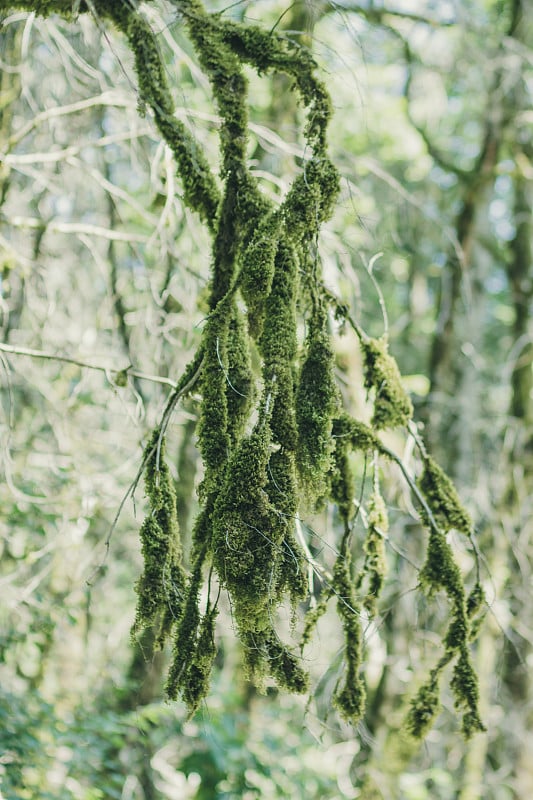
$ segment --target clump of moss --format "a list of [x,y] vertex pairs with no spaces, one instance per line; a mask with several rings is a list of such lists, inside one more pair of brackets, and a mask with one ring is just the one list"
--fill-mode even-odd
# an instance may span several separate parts
[[266,396],[272,406],[270,423],[274,441],[293,453],[297,443],[297,434],[294,398],[295,364],[297,352],[296,307],[298,288],[298,261],[294,246],[285,239],[281,239],[275,256],[275,269],[271,290],[266,302],[264,328],[259,344],[260,350],[263,357],[263,378]]
[[426,455],[424,459],[424,469],[418,481],[419,486],[427,501],[437,525],[444,531],[454,529],[468,536],[472,531],[473,525],[470,517],[462,505],[454,485],[447,475],[431,456]]
[[368,509],[368,528],[364,544],[365,562],[361,578],[365,578],[367,582],[367,590],[363,600],[363,604],[370,616],[374,616],[376,612],[377,599],[379,598],[384,583],[386,572],[384,537],[388,530],[388,517],[385,503],[377,487],[369,500]]
[[268,481],[266,487],[267,494],[278,518],[278,523],[283,534],[276,564],[276,572],[274,581],[276,600],[281,601],[284,593],[288,593],[293,604],[305,599],[309,590],[306,559],[302,548],[295,536],[295,518],[298,512],[298,497],[296,485],[295,456],[284,447],[271,453],[267,468]]
[[275,633],[272,630],[267,641],[267,655],[271,673],[276,680],[279,686],[291,692],[301,694],[307,692],[309,688],[309,675],[303,668],[301,664],[301,660],[285,645],[280,641]]
[[[201,617],[199,607],[199,598],[201,586],[203,581],[202,570],[208,546],[204,543],[203,547],[198,548],[191,573],[186,588],[186,597],[178,623],[175,629],[173,645],[173,656],[167,679],[165,690],[169,699],[177,699],[179,693],[192,695],[188,690],[189,674],[188,670],[193,662],[193,657],[197,649],[198,631]],[[205,514],[201,514],[197,523],[197,531],[205,519]]]
[[261,425],[250,436],[244,438],[230,461],[226,480],[214,509],[213,534],[213,563],[223,584],[228,590],[232,599],[235,619],[240,630],[259,632],[270,626],[271,596],[270,587],[272,583],[283,531],[265,490],[267,479],[267,466],[269,458],[270,432],[267,425]]
[[266,300],[270,293],[274,276],[275,264],[280,228],[279,215],[271,213],[263,218],[243,253],[242,258],[242,274],[240,287],[248,309],[248,320],[250,332],[254,339],[259,339],[263,329],[266,311]]
[[153,433],[145,449],[145,476],[146,492],[149,504],[149,512],[141,527],[140,534],[144,564],[144,571],[136,586],[138,596],[137,609],[133,632],[138,635],[144,628],[157,624],[157,637],[161,643],[174,621],[179,618],[185,595],[186,577],[182,562],[182,552],[176,506],[176,496],[171,475],[165,460],[165,442],[158,428]]
[[324,495],[326,476],[330,469],[331,455],[334,445],[332,434],[333,418],[338,407],[338,394],[334,374],[334,358],[327,326],[327,316],[323,307],[319,307],[312,318],[306,343],[306,350],[300,373],[296,398],[296,420],[298,428],[297,464],[303,490],[312,503]]
[[364,356],[365,386],[369,389],[374,389],[375,393],[372,423],[376,429],[391,428],[407,425],[413,414],[413,409],[411,401],[401,383],[401,376],[396,362],[389,353],[387,338],[377,339],[367,339],[361,342],[362,351]]
[[347,548],[343,548],[336,561],[334,569],[333,586],[337,599],[337,610],[343,626],[345,647],[344,653],[345,667],[346,672],[342,685],[336,688],[333,698],[333,702],[340,714],[346,721],[355,724],[361,719],[365,709],[366,691],[361,675],[362,653],[362,634],[359,605],[355,594],[354,585],[351,575],[351,560]]
[[439,687],[439,683],[440,671],[433,670],[427,683],[420,688],[415,697],[411,701],[410,708],[405,725],[406,729],[415,739],[423,739],[433,725],[434,721],[440,710]]
[[[444,533],[433,526],[430,532],[426,560],[419,577],[421,585],[430,595],[441,589],[445,591],[451,606],[451,617],[444,640],[444,654],[432,674],[435,678],[450,661],[457,659],[454,669],[451,685],[455,700],[455,705],[458,710],[464,710],[462,728],[464,735],[468,738],[476,731],[485,730],[478,711],[479,695],[477,677],[467,648],[471,637],[471,628],[465,591],[459,568],[456,563]],[[473,614],[478,600],[474,595],[474,601],[470,607]],[[421,700],[417,699],[415,705],[421,708]]]
[[200,624],[198,638],[195,651],[187,664],[186,675],[184,682],[183,697],[188,709],[189,718],[192,717],[209,691],[212,668],[216,654],[215,635],[215,625],[217,610],[216,606],[207,610]]
[[227,343],[227,357],[226,394],[228,429],[231,449],[235,446],[243,436],[249,416],[255,397],[255,388],[251,362],[250,344],[246,329],[246,323],[240,310],[234,304],[231,315],[228,332]]

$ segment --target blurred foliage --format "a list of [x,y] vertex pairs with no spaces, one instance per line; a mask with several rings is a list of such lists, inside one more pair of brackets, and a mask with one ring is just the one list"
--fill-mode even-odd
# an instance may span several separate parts
[[[115,515],[136,474],[146,435],[161,414],[169,387],[194,352],[207,311],[207,233],[184,207],[172,161],[149,116],[140,117],[130,55],[122,39],[84,14],[73,22],[2,12],[0,94],[0,315],[2,372],[0,564],[0,791],[5,800],[129,798],[360,798],[526,800],[533,792],[532,752],[533,698],[530,679],[533,445],[531,383],[531,219],[533,168],[531,113],[533,24],[528,2],[489,0],[389,4],[260,0],[231,4],[210,0],[208,8],[288,31],[290,36],[311,42],[336,106],[330,146],[342,176],[341,201],[319,244],[327,283],[369,335],[379,336],[386,330],[434,452],[455,478],[475,521],[490,609],[475,648],[487,732],[466,745],[458,735],[451,695],[443,696],[443,714],[421,750],[400,729],[413,690],[436,659],[445,625],[445,610],[414,595],[426,541],[396,465],[384,466],[379,479],[391,509],[385,544],[389,581],[374,621],[364,618],[368,713],[356,731],[343,724],[330,706],[340,674],[341,635],[329,611],[318,623],[319,640],[307,654],[315,695],[309,707],[270,688],[260,697],[240,677],[234,643],[222,635],[212,696],[193,721],[186,722],[182,708],[161,702],[165,659],[153,654],[149,640],[133,650],[128,635],[134,616],[134,584],[142,569],[138,530],[145,509],[140,490]],[[298,114],[279,82],[252,77],[252,165],[267,195],[280,199],[303,156]],[[217,163],[217,120],[208,88],[172,6],[157,2],[144,7],[164,55],[179,117],[195,133],[212,164]],[[198,403],[194,395],[173,417],[167,448],[184,518],[196,511],[195,487],[201,479],[194,442]],[[345,405],[367,414],[360,355],[352,331],[341,331],[335,356]],[[332,566],[336,522],[331,508],[302,524],[311,553]],[[351,464],[362,486],[362,510],[353,533],[353,558],[362,560],[371,488],[359,463]],[[390,434],[390,445],[413,467],[412,442]],[[471,551],[454,540],[465,575],[475,569]],[[52,356],[31,358],[28,349]],[[231,608],[221,610],[231,626]]]

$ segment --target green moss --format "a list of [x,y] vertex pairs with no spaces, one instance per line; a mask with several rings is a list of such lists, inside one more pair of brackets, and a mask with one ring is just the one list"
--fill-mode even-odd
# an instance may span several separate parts
[[[59,14],[68,19],[72,19],[72,0],[15,0],[8,2],[0,1],[0,11],[7,11],[18,9],[23,11],[32,12],[40,16],[46,17],[54,13]],[[88,11],[87,5],[84,1],[80,7],[80,12]]]
[[200,589],[203,582],[202,570],[207,550],[205,545],[202,549],[198,549],[193,567],[186,590],[186,598],[179,623],[176,627],[173,646],[173,655],[167,678],[165,689],[166,694],[169,699],[177,699],[179,693],[184,691],[188,680],[188,670],[193,662],[193,657],[197,649],[198,630],[200,622],[199,599]]
[[278,517],[278,524],[283,530],[283,536],[276,561],[275,587],[276,599],[281,601],[285,592],[289,594],[293,604],[307,597],[308,589],[307,565],[304,553],[294,534],[295,520],[298,510],[299,501],[296,484],[294,455],[288,450],[281,448],[271,454],[267,468],[268,480],[266,488],[270,501]]
[[468,536],[472,531],[473,525],[470,517],[463,507],[456,490],[451,480],[431,456],[425,456],[424,461],[424,470],[418,481],[419,486],[427,501],[437,525],[445,532],[454,529]]
[[368,528],[364,544],[365,562],[362,578],[366,579],[367,589],[363,604],[371,616],[375,616],[377,599],[379,598],[385,580],[386,566],[384,535],[388,530],[388,518],[386,506],[382,497],[376,489],[369,500],[368,509]]
[[433,672],[428,682],[421,687],[411,702],[409,712],[406,721],[405,726],[408,732],[416,739],[422,739],[428,733],[440,711],[439,686],[439,672]]
[[375,390],[374,411],[372,419],[373,426],[378,429],[407,425],[413,414],[412,404],[401,383],[401,376],[396,362],[388,352],[388,344],[386,338],[379,339],[369,339],[361,343],[364,358],[365,384],[366,388]]
[[338,505],[341,518],[346,525],[354,511],[355,477],[350,457],[352,451],[366,453],[381,452],[382,446],[380,441],[373,430],[368,426],[344,412],[332,422],[332,437],[334,442],[333,461],[333,466],[329,476],[330,486],[330,497]]
[[174,155],[183,184],[185,202],[192,210],[197,211],[213,231],[220,198],[218,188],[211,169],[200,147],[184,125],[174,117],[174,103],[169,89],[165,70],[154,33],[144,18],[133,10],[132,5],[126,2],[107,3],[106,13],[126,35],[135,58],[135,67],[139,83],[140,101],[152,109],[157,126]]
[[466,606],[467,613],[470,623],[470,632],[469,637],[470,641],[474,641],[478,635],[488,609],[485,593],[479,582],[476,582],[467,599]]
[[212,668],[216,652],[214,633],[217,611],[215,607],[207,611],[200,624],[198,639],[195,652],[188,664],[186,674],[183,683],[183,698],[187,706],[189,717],[192,717],[209,691]]
[[227,361],[228,367],[226,383],[226,393],[228,434],[232,450],[243,435],[255,397],[255,389],[251,363],[250,344],[246,329],[246,324],[242,314],[234,303],[230,321],[227,340]]
[[333,418],[338,408],[338,394],[334,374],[334,359],[327,327],[327,317],[324,309],[319,306],[311,322],[305,347],[306,351],[300,373],[296,398],[296,419],[298,430],[297,465],[304,494],[308,497],[311,504],[324,494],[327,474],[331,464],[331,454],[335,444],[332,435]]
[[297,281],[297,257],[293,246],[282,238],[276,253],[274,274],[271,291],[267,299],[264,329],[260,342],[260,347],[263,357],[263,378],[267,395],[271,397],[272,410],[271,415],[271,426],[274,440],[290,451],[296,450],[297,436],[294,402],[295,361],[297,352],[296,319]]
[[[420,573],[420,584],[431,594],[440,589],[445,591],[450,602],[451,616],[444,640],[444,654],[433,674],[437,675],[452,659],[457,658],[451,685],[454,694],[455,704],[458,709],[464,709],[463,720],[463,732],[469,737],[476,730],[483,730],[478,708],[478,690],[477,677],[468,653],[468,643],[472,634],[464,586],[459,568],[454,560],[452,552],[443,532],[432,527],[430,532],[426,561]],[[473,614],[478,600],[475,593],[469,608]]]
[[263,328],[266,312],[266,301],[271,291],[274,276],[276,255],[278,247],[278,239],[280,231],[280,221],[277,214],[269,214],[262,220],[244,251],[242,258],[242,274],[240,287],[248,308],[248,318],[250,333],[256,339],[260,338]]
[[344,413],[339,418],[334,420],[332,434],[341,446],[345,441],[350,450],[358,451],[366,453],[370,453],[376,451],[380,452],[382,448],[381,442],[373,430],[366,424],[349,416],[350,415]]
[[136,586],[138,597],[136,617],[133,629],[134,635],[159,620],[160,626],[158,637],[160,643],[170,628],[173,620],[179,617],[184,600],[186,579],[182,563],[182,552],[176,506],[176,497],[172,479],[165,458],[165,443],[158,428],[153,433],[145,449],[146,467],[145,477],[146,491],[149,504],[149,514],[141,526],[140,535],[144,565],[144,571]]
[[312,159],[304,164],[304,172],[295,179],[283,207],[287,227],[298,241],[303,237],[304,241],[312,242],[315,237],[321,223],[328,219],[332,210],[339,188],[338,174],[329,161],[320,159]]
[[451,684],[455,699],[455,705],[458,710],[464,710],[462,725],[462,730],[466,738],[470,738],[475,732],[486,730],[478,712],[479,692],[477,679],[467,648],[462,646],[454,669]]
[[319,620],[326,612],[328,603],[332,596],[333,592],[330,590],[324,590],[319,600],[315,605],[310,607],[306,613],[305,617],[304,626],[300,642],[300,648],[303,649],[311,640]]
[[265,490],[267,479],[266,471],[269,455],[270,436],[267,426],[263,426],[242,440],[231,460],[225,482],[214,509],[213,524],[213,562],[224,585],[228,590],[233,601],[235,618],[241,630],[261,631],[269,624],[270,590],[275,569],[276,551],[280,544],[280,528]]
[[444,535],[439,531],[431,530],[429,538],[426,560],[419,576],[420,583],[430,595],[442,588],[452,597],[458,599],[464,599],[464,591],[460,571],[454,560],[451,549]]
[[353,581],[351,575],[351,560],[345,547],[337,558],[335,565],[332,585],[337,598],[337,610],[343,626],[345,647],[344,656],[346,671],[342,684],[336,688],[333,698],[333,703],[343,718],[352,724],[356,724],[361,718],[365,710],[366,692],[365,687],[360,675],[362,660],[362,634],[359,605],[355,593]]
[[355,485],[355,474],[350,460],[351,444],[350,433],[352,420],[347,414],[342,417],[334,420],[332,426],[332,435],[334,443],[334,448],[332,456],[333,464],[329,477],[330,483],[330,497],[338,506],[340,516],[346,527],[353,512]]
[[301,660],[285,645],[279,640],[276,634],[272,632],[267,641],[267,656],[271,674],[275,678],[278,685],[290,692],[301,694],[307,692],[309,688],[309,678],[308,674],[301,664]]
[[[226,377],[228,365],[226,341],[227,331],[221,328],[212,332],[211,340],[207,342],[201,381],[202,403],[198,427],[199,444],[206,470],[202,492],[203,497],[220,482],[220,475],[224,468],[230,454],[230,435],[228,429],[227,389]],[[224,337],[218,337],[219,331]]]

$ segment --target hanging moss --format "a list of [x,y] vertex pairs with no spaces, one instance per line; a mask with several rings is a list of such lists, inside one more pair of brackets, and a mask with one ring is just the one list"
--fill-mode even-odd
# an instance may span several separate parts
[[228,434],[231,448],[235,447],[244,433],[251,409],[255,399],[255,389],[251,363],[250,345],[246,330],[246,323],[240,310],[234,303],[228,331],[227,346],[227,358],[228,370],[226,378],[226,394]]
[[443,532],[432,527],[429,538],[426,561],[420,573],[420,584],[431,594],[443,588],[451,604],[451,617],[444,641],[444,654],[435,672],[440,672],[452,659],[457,658],[451,685],[455,700],[456,708],[464,710],[462,729],[466,737],[470,737],[474,732],[484,730],[478,709],[478,687],[477,678],[468,651],[468,645],[471,635],[471,631],[464,586],[459,569],[454,560],[451,549]]
[[296,319],[297,279],[297,257],[293,246],[281,238],[275,257],[275,268],[271,291],[266,302],[264,330],[259,344],[263,358],[263,378],[267,394],[272,404],[271,427],[274,440],[290,451],[296,450],[297,435],[294,400],[295,363],[297,351]]
[[169,88],[165,71],[155,36],[145,19],[135,11],[135,5],[124,0],[113,3],[102,3],[105,7],[103,14],[111,17],[119,29],[125,33],[135,58],[135,66],[139,84],[140,101],[152,109],[157,126],[173,153],[183,185],[185,203],[193,210],[197,211],[213,231],[220,198],[215,179],[201,148],[182,122],[174,117],[174,105]]
[[427,501],[437,525],[445,531],[454,529],[468,536],[473,530],[472,520],[461,504],[456,490],[451,480],[431,456],[426,455],[424,459],[424,470],[418,482],[419,486]]
[[345,526],[348,526],[353,509],[355,486],[355,480],[354,471],[350,461],[350,454],[353,448],[351,438],[352,420],[347,414],[334,420],[332,426],[332,438],[334,443],[333,456],[333,466],[329,474],[331,500],[337,504],[340,517]]
[[312,318],[305,347],[305,353],[300,373],[296,398],[296,418],[298,429],[297,464],[303,492],[312,503],[325,494],[326,475],[330,471],[331,455],[334,445],[332,434],[333,418],[338,408],[338,393],[334,376],[334,358],[327,326],[327,318],[325,308],[319,304]]
[[294,455],[287,450],[282,448],[271,453],[267,467],[268,481],[266,488],[270,501],[278,517],[279,524],[283,529],[283,536],[276,564],[275,587],[277,601],[281,601],[284,594],[288,593],[293,604],[306,598],[309,590],[307,574],[307,565],[303,549],[295,537],[295,519],[298,512],[298,498],[296,484]]
[[331,598],[333,593],[332,589],[327,589],[321,594],[319,601],[315,605],[310,607],[305,616],[304,626],[300,642],[301,651],[311,641],[319,620],[326,612],[328,603]]
[[199,446],[206,469],[203,485],[202,497],[217,486],[228,459],[231,446],[228,416],[228,401],[227,388],[229,319],[224,319],[217,316],[210,319],[204,337],[205,352],[200,387],[202,394],[202,401],[198,429]]
[[440,671],[432,671],[429,681],[418,691],[411,703],[405,726],[408,732],[415,738],[420,739],[424,738],[432,726],[440,710],[439,687],[439,681]]
[[281,226],[279,216],[275,214],[268,214],[263,218],[243,253],[242,260],[242,275],[240,287],[248,309],[248,320],[250,333],[254,339],[258,340],[262,334],[266,311],[266,301],[271,291],[275,268],[275,262]]
[[213,662],[216,655],[215,636],[215,622],[218,610],[214,607],[208,610],[201,621],[196,649],[187,665],[186,675],[184,682],[183,699],[187,706],[189,717],[193,716],[204,698],[208,695]]
[[[333,357],[318,250],[319,227],[331,216],[339,191],[339,176],[326,151],[332,104],[309,51],[272,31],[207,12],[201,0],[173,0],[213,92],[219,118],[220,170],[213,170],[196,138],[177,120],[166,68],[155,36],[135,0],[82,1],[78,10],[111,20],[124,35],[133,54],[141,109],[148,109],[174,157],[183,188],[184,201],[206,224],[212,236],[209,312],[195,359],[182,377],[164,413],[161,429],[166,428],[174,403],[193,383],[202,398],[197,437],[206,473],[200,490],[201,509],[193,529],[190,576],[183,569],[172,478],[164,459],[164,439],[156,428],[145,453],[149,512],[140,530],[145,569],[137,584],[138,602],[134,633],[155,625],[158,645],[170,634],[175,642],[166,688],[169,698],[182,697],[192,715],[207,694],[214,655],[216,604],[200,611],[205,575],[214,573],[228,592],[249,675],[260,685],[272,680],[289,691],[306,692],[310,681],[301,661],[275,630],[278,606],[288,597],[294,605],[309,592],[307,556],[294,531],[304,500],[312,504],[322,495],[336,503],[344,531],[331,582],[325,585],[319,603],[307,613],[301,644],[305,644],[334,594],[345,638],[345,673],[333,700],[343,718],[355,724],[364,713],[363,646],[360,606],[373,615],[385,576],[384,541],[388,516],[376,482],[369,504],[363,568],[357,580],[352,577],[350,539],[356,505],[355,459],[395,457],[378,438],[381,430],[409,424],[413,410],[385,338],[374,340],[361,334],[365,387],[373,393],[372,428],[341,410],[334,377]],[[477,683],[467,648],[484,603],[479,580],[468,598],[445,533],[453,528],[470,536],[472,524],[448,478],[428,455],[418,484],[427,504],[421,515],[430,532],[426,560],[420,574],[420,586],[430,595],[443,590],[451,606],[442,657],[412,702],[407,725],[416,736],[424,736],[439,710],[439,680],[444,667],[453,663],[452,689],[467,737],[480,728]],[[242,64],[249,64],[259,73],[274,72],[288,75],[306,113],[303,134],[306,158],[279,206],[264,196],[248,164],[248,83]],[[7,5],[0,0],[0,9],[16,7],[46,15],[55,12],[71,17],[71,0],[21,0]],[[256,396],[251,354],[253,348],[260,363],[262,392]],[[297,336],[300,329],[308,330],[303,348]],[[339,302],[336,311],[348,315]]]
[[363,575],[367,582],[367,589],[363,604],[370,616],[374,616],[376,612],[376,604],[379,597],[385,580],[386,570],[384,535],[388,530],[388,518],[386,505],[376,486],[368,505],[368,528],[364,544],[365,560]]
[[396,362],[388,352],[388,344],[386,338],[379,339],[367,339],[361,343],[364,358],[365,380],[365,387],[375,390],[374,407],[372,423],[375,428],[380,429],[407,425],[412,417],[413,411],[412,404],[401,383],[401,376]]
[[362,663],[362,634],[359,605],[355,596],[354,585],[351,575],[351,560],[348,553],[346,549],[339,554],[335,564],[333,582],[333,588],[337,598],[337,610],[343,626],[345,646],[344,655],[346,670],[342,685],[336,688],[333,698],[333,703],[343,718],[352,724],[356,724],[361,718],[365,710],[366,693],[365,686],[360,674]]
[[270,625],[269,615],[271,603],[270,587],[272,582],[277,551],[281,544],[280,537],[282,531],[265,490],[267,479],[266,469],[269,456],[270,434],[268,426],[263,425],[248,437],[243,439],[231,460],[226,479],[214,510],[213,541],[213,562],[223,584],[228,590],[233,602],[235,619],[240,629],[259,632]]
[[365,424],[343,412],[339,417],[333,420],[332,435],[334,441],[333,466],[329,478],[331,487],[330,496],[333,501],[338,504],[340,516],[346,526],[354,510],[355,486],[355,478],[350,459],[351,452],[359,452],[365,454],[382,451],[382,444],[373,430]]
[[276,634],[272,631],[267,641],[267,655],[271,673],[276,680],[279,686],[291,692],[300,694],[308,691],[309,687],[309,674],[301,667],[301,660],[282,643],[278,638]]
[[181,545],[176,506],[176,497],[172,479],[165,458],[165,443],[158,428],[153,433],[145,449],[146,466],[145,471],[146,492],[149,505],[149,513],[141,527],[140,534],[144,564],[144,571],[136,586],[138,597],[137,610],[133,633],[138,634],[145,628],[159,622],[158,636],[160,643],[168,631],[171,625],[180,615],[185,593],[186,576],[182,563]]
[[[196,555],[192,571],[187,585],[186,598],[179,621],[175,631],[173,647],[173,656],[167,679],[165,690],[168,697],[175,700],[180,692],[184,694],[188,692],[188,670],[193,662],[193,656],[197,648],[198,629],[200,622],[199,597],[201,586],[203,582],[202,571],[208,546],[204,544],[203,548],[198,549]],[[202,513],[197,524],[197,530],[203,523],[205,516]]]
[[479,581],[477,581],[470,593],[467,599],[467,613],[470,623],[470,641],[474,641],[477,637],[480,630],[481,625],[484,620],[488,608],[485,593]]

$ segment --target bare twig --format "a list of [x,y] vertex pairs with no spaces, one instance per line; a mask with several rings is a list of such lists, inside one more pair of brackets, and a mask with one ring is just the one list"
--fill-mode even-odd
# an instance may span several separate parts
[[125,373],[140,380],[144,380],[169,386],[176,390],[178,389],[178,384],[170,379],[161,376],[149,375],[139,371],[131,367],[120,369],[90,363],[76,358],[54,354],[39,350],[15,346],[0,342],[0,352],[6,353],[12,355],[17,355],[71,364],[84,368],[102,372],[108,376],[113,374],[117,376],[122,375]]

